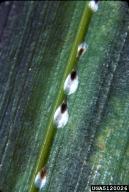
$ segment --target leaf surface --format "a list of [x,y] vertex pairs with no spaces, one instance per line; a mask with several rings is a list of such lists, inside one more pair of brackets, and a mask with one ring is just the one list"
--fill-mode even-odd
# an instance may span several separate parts
[[129,131],[128,126],[129,122],[128,73],[129,64],[128,61],[128,46],[129,42],[128,31],[129,17],[126,3],[118,1],[104,1],[100,3],[98,12],[94,13],[88,30],[82,28],[82,35],[89,46],[87,53],[78,61],[79,87],[77,92],[68,98],[69,104],[69,112],[70,116],[69,121],[65,128],[57,130],[53,128],[49,143],[46,149],[47,159],[42,159],[42,148],[44,144],[44,138],[48,138],[46,134],[56,106],[61,102],[64,96],[62,92],[63,81],[73,67],[74,61],[72,63],[71,67],[67,68],[72,49],[77,48],[76,36],[84,13],[85,2],[60,2],[44,1],[40,3],[39,2],[11,2],[1,9],[7,9],[8,16],[5,17],[4,27],[0,25],[2,29],[0,49],[1,53],[0,63],[1,73],[0,79],[1,93],[0,113],[1,118],[0,141],[0,186],[3,191],[20,191],[22,192],[27,191],[32,192],[37,191],[33,185],[33,179],[40,167],[46,162],[48,169],[47,183],[45,187],[42,191],[56,192],[77,191],[81,192],[86,191],[90,191],[90,185],[96,184],[128,184],[128,179],[129,141],[128,143]]

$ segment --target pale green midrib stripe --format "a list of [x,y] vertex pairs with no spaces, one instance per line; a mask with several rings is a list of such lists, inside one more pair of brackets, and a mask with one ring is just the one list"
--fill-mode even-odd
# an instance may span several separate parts
[[37,173],[46,163],[45,159],[48,159],[50,151],[48,150],[46,150],[50,148],[48,145],[49,141],[52,144],[51,140],[53,140],[55,134],[53,133],[56,133],[56,130],[53,124],[53,119],[56,108],[60,105],[64,98],[65,97],[63,89],[63,85],[66,78],[70,71],[72,70],[76,63],[76,56],[78,45],[80,42],[84,41],[84,39],[88,30],[88,29],[92,15],[92,11],[88,8],[86,1],[85,5],[79,25],[72,48],[64,73],[63,77],[62,78],[58,93],[57,94],[57,98],[53,107],[50,117],[48,125],[46,131],[42,146],[36,164],[32,177],[28,191],[29,192],[34,192],[38,190],[35,188],[33,183],[36,175]]

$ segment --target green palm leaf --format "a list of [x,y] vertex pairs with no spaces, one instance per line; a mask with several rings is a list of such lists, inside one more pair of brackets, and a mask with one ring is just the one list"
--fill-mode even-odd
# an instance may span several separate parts
[[[128,8],[126,3],[118,1],[104,1],[100,3],[99,10],[92,15],[91,11],[87,7],[87,2],[82,1],[64,2],[51,2],[53,1],[31,2],[12,2],[1,5],[1,10],[6,10],[5,18],[4,16],[1,36],[1,74],[0,78],[1,82],[1,118],[0,141],[1,145],[0,164],[0,184],[1,190],[9,192],[19,191],[23,192],[27,191],[31,192],[38,191],[33,184],[34,178],[41,167],[47,164],[47,182],[45,187],[42,191],[54,192],[73,191],[90,191],[90,186],[102,184],[106,185],[111,184],[128,184],[129,166],[128,162],[129,158],[129,146],[128,142],[129,132],[128,126],[129,122],[128,74]],[[68,97],[70,115],[68,124],[62,129],[56,130],[53,125],[53,116],[56,109],[64,99],[63,86],[65,79],[76,63],[76,52],[78,44],[85,39],[89,47],[87,53],[78,61],[79,87],[77,92]]]

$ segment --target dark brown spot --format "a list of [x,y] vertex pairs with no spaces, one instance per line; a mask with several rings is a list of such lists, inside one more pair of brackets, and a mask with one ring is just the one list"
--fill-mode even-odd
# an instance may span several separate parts
[[74,80],[76,78],[77,74],[77,72],[75,68],[71,73],[71,80]]
[[40,175],[41,179],[45,179],[43,178],[46,177],[47,171],[47,169],[45,165],[40,172]]
[[84,51],[84,48],[80,48],[78,52],[78,58],[80,58]]
[[95,3],[98,4],[100,2],[97,0],[95,0]]
[[61,107],[61,113],[65,113],[65,112],[67,109],[67,99],[65,99],[62,104]]

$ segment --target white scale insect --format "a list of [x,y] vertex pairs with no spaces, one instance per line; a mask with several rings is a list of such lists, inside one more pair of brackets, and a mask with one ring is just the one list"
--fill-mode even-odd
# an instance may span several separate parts
[[98,9],[99,1],[95,0],[91,0],[88,5],[93,12],[96,12]]
[[68,105],[67,98],[65,98],[61,105],[58,107],[54,115],[54,123],[57,128],[62,128],[67,124],[69,116],[68,111]]
[[47,166],[43,167],[39,173],[37,175],[34,182],[35,187],[40,189],[40,190],[44,187],[46,183],[46,179],[47,171],[46,167]]
[[68,95],[72,94],[77,90],[78,84],[78,79],[77,70],[75,67],[70,74],[68,76],[65,81],[64,86],[64,92]]

